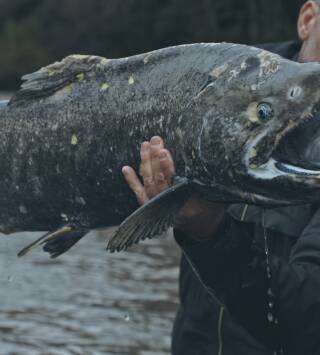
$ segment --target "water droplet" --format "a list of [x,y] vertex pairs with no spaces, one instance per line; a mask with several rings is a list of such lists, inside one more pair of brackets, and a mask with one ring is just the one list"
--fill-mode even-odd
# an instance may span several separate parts
[[127,323],[128,322],[130,321],[130,317],[127,313],[124,317],[124,319]]
[[81,204],[79,205],[85,206],[86,204],[86,202],[84,198],[82,197],[78,197],[78,195],[75,199],[76,203]]
[[274,303],[273,302],[269,302],[269,304],[268,302],[269,308],[273,308],[274,307]]
[[269,312],[267,315],[267,318],[270,323],[272,323],[274,319],[274,315],[273,317],[272,313]]
[[64,221],[68,221],[68,217],[65,213],[61,213],[60,215],[61,217]]
[[268,296],[274,297],[274,294],[272,290],[271,289],[270,287],[267,292],[268,292]]
[[8,276],[7,278],[8,282],[12,282],[13,280],[12,276]]
[[21,214],[27,214],[28,213],[27,208],[23,205],[22,204],[19,206],[19,210]]

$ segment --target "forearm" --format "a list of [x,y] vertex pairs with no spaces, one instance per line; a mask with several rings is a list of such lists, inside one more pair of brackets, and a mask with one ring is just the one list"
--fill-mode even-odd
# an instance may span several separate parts
[[192,239],[204,240],[209,239],[214,237],[222,222],[225,214],[225,210],[223,205],[211,203],[203,200],[196,197],[192,197],[186,204],[180,212],[175,222],[175,229],[180,231],[188,237]]

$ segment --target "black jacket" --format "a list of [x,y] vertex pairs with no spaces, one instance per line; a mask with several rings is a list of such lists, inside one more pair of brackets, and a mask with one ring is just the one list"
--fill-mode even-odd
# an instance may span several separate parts
[[[216,237],[206,242],[191,241],[176,231],[175,236],[184,253],[181,261],[180,282],[180,304],[173,330],[172,355],[274,355],[275,351],[289,355],[320,355],[320,211],[309,205],[294,207],[267,209],[244,205],[232,205],[228,210]],[[299,50],[299,44],[291,42],[283,44],[263,46],[267,49],[290,59],[295,59]]]

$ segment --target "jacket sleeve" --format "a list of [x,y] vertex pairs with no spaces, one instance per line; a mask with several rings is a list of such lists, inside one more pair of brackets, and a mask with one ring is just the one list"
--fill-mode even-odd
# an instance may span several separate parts
[[302,233],[292,250],[288,261],[270,252],[267,263],[266,253],[254,247],[252,240],[253,232],[251,224],[237,221],[227,215],[218,232],[214,238],[203,242],[198,242],[187,238],[179,232],[175,230],[175,238],[204,286],[212,296],[219,300],[237,320],[268,348],[275,349],[282,345],[291,354],[320,354],[320,339],[319,335],[320,323],[320,210],[318,210]]

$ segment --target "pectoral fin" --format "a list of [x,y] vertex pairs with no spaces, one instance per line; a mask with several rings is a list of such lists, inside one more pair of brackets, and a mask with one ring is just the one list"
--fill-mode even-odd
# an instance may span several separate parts
[[51,258],[55,258],[62,254],[68,250],[84,236],[88,233],[88,229],[80,228],[75,225],[66,225],[54,231],[46,233],[38,239],[21,250],[18,254],[19,257],[22,257],[33,249],[39,246],[43,245],[43,250],[49,253]]
[[124,250],[136,243],[147,238],[152,238],[165,232],[169,227],[173,225],[176,215],[190,196],[192,184],[186,179],[176,179],[177,182],[171,187],[155,197],[138,209],[126,219],[125,219],[108,243],[107,248],[111,252]]

